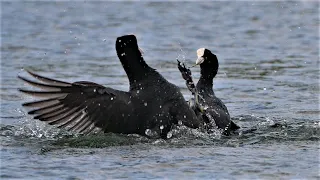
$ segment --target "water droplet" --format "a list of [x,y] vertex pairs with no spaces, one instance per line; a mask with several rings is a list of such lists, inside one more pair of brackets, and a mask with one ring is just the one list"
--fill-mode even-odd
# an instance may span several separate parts
[[100,103],[97,105],[100,106]]
[[125,56],[127,54],[123,53],[122,52],[121,56]]
[[72,32],[73,31],[69,31],[70,35]]
[[160,130],[163,130],[164,128],[164,126],[162,124],[160,127]]
[[146,101],[144,104],[144,106],[147,106],[148,105]]
[[96,89],[94,89],[93,92],[96,92]]
[[104,43],[106,40],[107,39],[103,39]]
[[265,88],[264,86],[263,90],[267,90],[266,86]]
[[180,125],[182,125],[182,121],[180,119],[178,122],[178,125],[182,126]]
[[139,92],[141,91],[137,90],[137,94],[139,94]]
[[185,118],[186,118],[186,115],[182,116]]
[[118,40],[118,42],[121,42],[121,40]]
[[160,107],[159,105],[160,109],[162,108],[161,104]]
[[145,133],[147,136],[151,136],[152,134],[152,133],[150,129],[147,129],[146,128]]
[[110,98],[111,102],[114,98],[112,97]]
[[172,132],[171,131],[167,133],[167,139],[170,139],[172,136]]
[[76,35],[74,39],[77,39]]

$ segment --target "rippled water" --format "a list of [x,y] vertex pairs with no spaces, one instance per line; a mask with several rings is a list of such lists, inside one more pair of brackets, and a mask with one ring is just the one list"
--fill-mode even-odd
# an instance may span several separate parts
[[[153,2],[36,2],[1,2],[1,122],[0,127],[1,149],[1,179],[10,178],[33,179],[115,179],[120,178],[141,179],[258,179],[320,179],[319,140],[320,136],[319,83],[319,1],[269,2],[174,2],[161,3]],[[176,57],[190,65],[195,62],[197,48],[206,47],[211,50],[219,57],[220,69],[214,84],[215,92],[226,104],[235,122],[242,127],[242,133],[227,138],[218,134],[211,135],[183,127],[175,129],[173,137],[169,140],[149,139],[135,135],[119,135],[111,134],[85,137],[68,133],[33,120],[20,105],[30,98],[18,93],[17,88],[27,86],[16,79],[18,74],[25,75],[24,68],[29,68],[41,74],[68,81],[88,80],[122,90],[128,90],[128,81],[117,57],[114,46],[116,37],[131,33],[137,35],[139,44],[149,65],[157,69],[170,81],[181,87],[186,98],[190,98],[190,94],[187,90],[176,66]],[[199,78],[199,68],[192,68],[194,79]]]

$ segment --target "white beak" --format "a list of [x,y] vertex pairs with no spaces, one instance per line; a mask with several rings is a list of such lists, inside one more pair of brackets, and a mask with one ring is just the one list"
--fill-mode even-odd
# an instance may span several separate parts
[[202,57],[198,57],[196,61],[196,65],[199,65],[204,62],[204,58]]

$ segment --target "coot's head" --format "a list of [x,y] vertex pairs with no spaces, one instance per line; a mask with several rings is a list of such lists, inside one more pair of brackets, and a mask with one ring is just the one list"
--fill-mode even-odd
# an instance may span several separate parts
[[200,65],[201,71],[201,75],[210,78],[214,78],[218,71],[219,65],[218,60],[215,54],[214,54],[209,50],[205,48],[201,48],[197,50],[197,56],[196,65]]

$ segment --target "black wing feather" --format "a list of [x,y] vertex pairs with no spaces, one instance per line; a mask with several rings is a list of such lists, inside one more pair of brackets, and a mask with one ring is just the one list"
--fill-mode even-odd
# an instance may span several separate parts
[[133,107],[130,103],[130,94],[127,92],[117,90],[100,85],[92,82],[82,81],[70,83],[41,76],[30,71],[26,71],[32,76],[40,82],[30,80],[24,77],[18,76],[23,81],[34,87],[44,89],[42,90],[34,90],[18,89],[23,93],[34,96],[37,98],[43,98],[36,101],[24,103],[23,106],[33,108],[28,114],[37,115],[33,118],[48,122],[51,125],[57,125],[58,128],[66,128],[72,131],[88,134],[97,130],[101,129],[105,131],[118,131],[113,129],[115,126],[111,125],[110,121],[121,120],[123,112],[131,112]]

